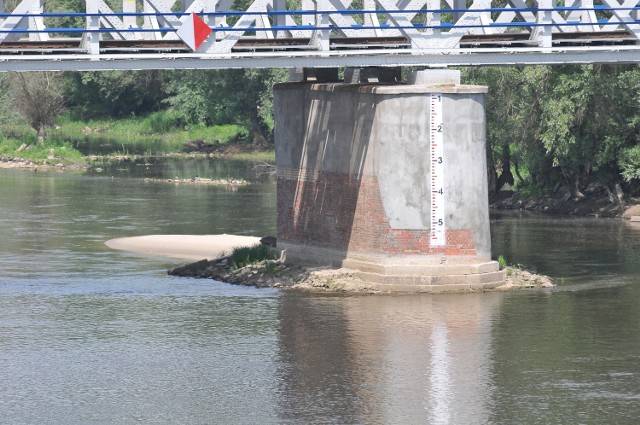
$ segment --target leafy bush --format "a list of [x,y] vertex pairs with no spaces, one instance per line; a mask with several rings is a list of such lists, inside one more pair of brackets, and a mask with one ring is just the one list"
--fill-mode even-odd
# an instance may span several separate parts
[[621,174],[624,180],[628,182],[635,179],[640,179],[640,144],[622,151],[621,156],[618,162],[621,169]]

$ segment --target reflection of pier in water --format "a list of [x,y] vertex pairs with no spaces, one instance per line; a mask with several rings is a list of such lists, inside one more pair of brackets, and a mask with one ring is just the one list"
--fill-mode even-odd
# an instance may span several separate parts
[[337,423],[367,423],[373,420],[382,423],[426,423],[435,424],[458,423],[487,423],[490,414],[492,358],[492,322],[499,309],[503,294],[441,295],[443,296],[321,298],[290,295],[283,297],[281,305],[280,360],[280,415],[283,420],[304,418],[307,424],[319,417],[330,418]]

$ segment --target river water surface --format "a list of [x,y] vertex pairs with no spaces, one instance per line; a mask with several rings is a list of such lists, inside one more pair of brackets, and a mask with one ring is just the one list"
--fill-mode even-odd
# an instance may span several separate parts
[[[275,233],[275,186],[267,182],[243,188],[201,187],[145,182],[128,169],[95,175],[53,174],[0,170],[0,424],[611,424],[636,424],[640,415],[640,228],[623,221],[503,215],[492,218],[493,251],[522,264],[533,264],[560,284],[555,290],[435,296],[334,296],[305,294],[233,286],[213,281],[171,277],[165,271],[176,262],[108,250],[103,242],[114,237],[153,234],[197,234],[230,233],[260,236]],[[212,167],[199,165],[193,173],[209,178]],[[176,167],[153,172],[173,177]]]

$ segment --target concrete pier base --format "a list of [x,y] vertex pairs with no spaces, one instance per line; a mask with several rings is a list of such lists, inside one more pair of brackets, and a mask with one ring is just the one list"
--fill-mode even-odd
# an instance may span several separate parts
[[423,255],[392,256],[371,254],[364,255],[329,249],[308,244],[297,244],[278,240],[278,246],[285,251],[286,260],[304,264],[351,269],[356,276],[370,283],[372,288],[385,292],[425,292],[429,293],[452,292],[471,292],[492,289],[505,283],[505,272],[499,269],[498,262],[489,260],[483,261],[476,257],[441,257],[436,259]]
[[[403,292],[435,292],[481,290],[501,285],[505,276],[491,257],[486,170],[484,97],[486,87],[459,85],[459,74],[438,70],[439,75],[412,76],[413,84],[284,83],[275,86],[277,187],[278,195],[278,247],[286,250],[287,259],[306,263],[354,269],[359,276],[385,290]],[[431,150],[435,130],[442,133],[443,154],[434,159]],[[432,109],[435,97],[440,103],[437,127]],[[433,195],[435,188],[443,195],[444,203],[436,205]],[[433,235],[438,222],[439,240]],[[434,187],[436,176],[442,186]]]

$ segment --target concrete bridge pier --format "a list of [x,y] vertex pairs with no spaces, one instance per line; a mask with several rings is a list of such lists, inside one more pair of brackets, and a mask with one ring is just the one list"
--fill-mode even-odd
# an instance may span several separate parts
[[484,100],[487,87],[461,85],[458,71],[435,70],[412,73],[408,83],[370,84],[293,82],[275,85],[277,189],[277,235],[279,248],[286,249],[287,258],[294,261],[354,269],[359,276],[385,290],[403,292],[437,292],[478,290],[496,287],[504,281],[504,274],[491,258],[486,169]]

